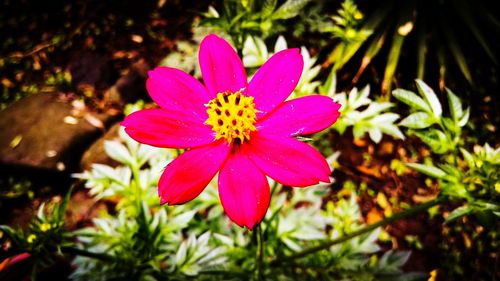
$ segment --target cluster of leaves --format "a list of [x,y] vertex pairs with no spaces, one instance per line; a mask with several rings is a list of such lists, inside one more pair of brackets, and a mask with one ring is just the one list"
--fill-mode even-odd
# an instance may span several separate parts
[[342,117],[331,127],[341,134],[343,134],[347,128],[352,126],[353,134],[355,138],[361,138],[367,133],[372,140],[376,143],[380,142],[384,133],[398,139],[404,139],[405,137],[394,122],[399,119],[399,115],[388,110],[396,104],[388,102],[380,101],[375,101],[369,98],[370,88],[368,85],[360,91],[356,88],[352,89],[348,95],[346,92],[336,93],[336,77],[333,69],[327,80],[319,89],[319,93],[330,97],[337,102],[341,104],[340,112]]
[[223,32],[230,36],[235,47],[241,53],[244,42],[248,36],[258,36],[266,38],[271,35],[279,33],[285,30],[285,21],[292,18],[296,17],[311,0],[288,0],[280,4],[275,0],[239,0],[237,1],[218,1],[216,6],[219,10],[218,12],[214,7],[210,7],[208,12],[204,14],[202,25],[210,26]]
[[487,144],[482,147],[478,146],[472,153],[467,150],[462,129],[467,123],[469,118],[469,107],[464,110],[460,99],[450,90],[446,88],[449,111],[449,116],[443,116],[443,108],[435,92],[422,81],[416,80],[419,96],[411,91],[400,89],[393,91],[393,96],[411,107],[412,113],[401,121],[400,125],[410,128],[410,134],[413,134],[430,147],[432,152],[440,156],[438,165],[434,165],[430,159],[426,164],[408,163],[408,166],[433,178],[437,179],[443,194],[453,199],[462,201],[466,204],[456,209],[448,216],[447,221],[451,221],[470,213],[485,212],[500,216],[500,179],[498,172],[500,165],[500,148],[494,149]]
[[342,4],[340,9],[337,11],[338,15],[332,17],[333,22],[331,22],[320,29],[321,32],[330,33],[335,38],[339,39],[340,41],[336,46],[329,56],[328,60],[333,62],[333,70],[336,71],[340,69],[343,65],[349,61],[361,45],[372,33],[372,30],[361,28],[361,23],[364,17],[364,16],[352,0],[345,0]]
[[0,243],[1,247],[0,256],[0,260],[22,260],[28,258],[34,261],[32,275],[32,279],[35,279],[37,269],[44,266],[51,264],[57,257],[61,257],[64,249],[73,245],[72,237],[64,228],[64,216],[71,193],[71,190],[62,200],[62,202],[51,202],[46,206],[43,202],[26,229],[21,229],[15,230],[7,225],[0,225]]
[[409,105],[414,112],[401,121],[399,125],[412,129],[409,134],[414,134],[430,147],[434,153],[443,154],[450,152],[457,151],[459,145],[463,144],[462,133],[462,128],[468,123],[470,112],[469,108],[464,110],[460,100],[451,90],[447,89],[448,102],[451,116],[447,117],[443,116],[443,111],[442,106],[437,96],[432,89],[420,80],[416,80],[417,88],[421,97],[412,92],[402,89],[393,90],[393,96],[404,103]]

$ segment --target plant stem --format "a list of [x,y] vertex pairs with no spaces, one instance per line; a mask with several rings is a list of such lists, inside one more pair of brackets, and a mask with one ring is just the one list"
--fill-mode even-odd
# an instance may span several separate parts
[[404,211],[397,213],[392,216],[373,224],[367,226],[351,233],[330,241],[327,241],[317,246],[306,249],[298,253],[292,255],[274,259],[269,265],[277,265],[283,263],[292,261],[317,252],[323,250],[327,249],[334,245],[347,241],[353,238],[371,231],[379,227],[387,226],[395,221],[409,217],[410,217],[437,205],[443,202],[446,199],[443,197],[439,197],[425,203],[418,205]]
[[135,185],[135,200],[134,200],[136,205],[137,211],[141,210],[141,209],[142,189],[140,179],[140,172],[139,174],[140,168],[137,163],[134,163],[134,164],[130,166],[132,173],[133,178]]
[[68,254],[77,255],[92,258],[98,259],[104,261],[113,261],[114,257],[104,253],[100,253],[90,252],[89,251],[73,247],[62,247],[61,250],[63,253]]
[[261,225],[259,224],[255,227],[257,242],[256,264],[256,274],[255,279],[258,281],[264,281],[263,274],[262,266],[263,264],[264,248],[264,244]]
[[276,181],[275,180],[271,188],[270,195],[271,193],[271,198],[273,197],[274,193],[276,190],[278,186],[278,182]]

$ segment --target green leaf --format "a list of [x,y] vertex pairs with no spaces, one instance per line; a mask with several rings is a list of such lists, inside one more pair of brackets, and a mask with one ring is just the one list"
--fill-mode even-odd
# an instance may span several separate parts
[[368,132],[370,137],[375,143],[379,143],[382,138],[382,133],[380,129],[376,128],[370,128]]
[[360,66],[355,76],[352,81],[353,83],[357,83],[357,82],[365,70],[367,66],[371,63],[372,59],[377,55],[382,48],[383,44],[384,44],[386,35],[385,30],[384,32],[380,32],[373,38],[364,55]]
[[274,49],[274,53],[276,53],[283,50],[287,49],[287,43],[285,39],[281,34],[277,39],[275,43]]
[[427,165],[416,163],[406,163],[407,166],[421,173],[429,176],[435,178],[441,179],[445,177],[446,173],[442,170],[434,166]]
[[422,81],[418,79],[416,81],[418,91],[424,98],[432,110],[432,112],[436,118],[440,118],[442,114],[442,107],[440,102],[437,96],[433,90],[426,84]]
[[127,149],[124,145],[116,141],[105,141],[104,146],[105,152],[113,159],[124,164],[132,165],[134,162],[134,160]]
[[393,36],[392,44],[387,58],[387,62],[382,83],[382,93],[386,93],[390,92],[393,78],[397,68],[403,44],[406,37],[401,35],[396,31]]
[[397,273],[400,271],[400,267],[402,267],[408,260],[410,256],[410,251],[397,251],[389,250],[381,257],[378,266],[384,273]]
[[447,23],[442,25],[445,38],[445,40],[448,44],[449,49],[459,68],[462,73],[469,83],[473,85],[473,82],[471,74],[464,55],[460,44],[450,28]]
[[363,137],[363,136],[368,129],[367,126],[361,125],[353,126],[353,135],[355,139],[359,139],[359,138]]
[[394,104],[387,102],[372,102],[366,109],[359,113],[358,118],[359,119],[367,119],[367,118],[379,116],[379,115],[382,111],[386,110],[394,105]]
[[465,111],[462,118],[458,121],[458,125],[461,127],[465,126],[467,123],[469,119],[470,113],[470,107],[467,107]]
[[408,116],[402,120],[398,125],[403,126],[414,129],[421,129],[426,128],[434,124],[435,123],[435,119],[427,113],[425,112],[417,112]]
[[448,152],[451,148],[449,141],[447,139],[445,134],[441,131],[434,129],[429,129],[431,130],[422,131],[418,131],[414,133],[418,137],[426,144],[431,148],[434,153],[441,154]]
[[272,14],[276,7],[277,1],[278,0],[264,0],[262,6],[261,12],[262,18],[266,18],[272,15]]
[[466,150],[462,148],[460,148],[460,152],[461,151],[464,158],[464,159],[469,167],[470,168],[474,168],[475,166],[475,162],[473,156]]
[[457,122],[463,115],[462,104],[460,100],[450,89],[446,88],[447,95],[450,111],[451,114],[454,121]]
[[[472,7],[469,6],[469,1],[456,1],[457,10],[469,29],[471,30],[476,39],[483,48],[493,62],[497,65],[497,61],[493,51],[492,51],[483,34],[481,31],[482,30],[477,23],[474,17],[471,16],[475,13],[470,12]],[[480,19],[483,19],[483,15],[481,15]]]
[[473,206],[471,205],[466,205],[457,208],[451,212],[445,221],[445,224],[453,221],[472,212],[473,212]]
[[292,18],[298,15],[303,9],[311,0],[288,0],[283,4],[272,14],[271,18],[276,20],[277,19],[287,19]]
[[428,104],[421,98],[413,92],[402,89],[397,89],[392,92],[392,93],[395,98],[415,109],[420,110],[431,113],[432,111]]
[[380,129],[383,133],[388,134],[394,137],[395,138],[404,140],[405,138],[404,134],[403,134],[397,126],[393,124],[384,124],[379,126]]
[[266,46],[264,42],[261,38],[256,37],[248,36],[244,43],[243,50],[242,49],[243,57],[243,63],[245,67],[258,67],[264,64],[264,63],[268,58],[269,54]]
[[423,22],[420,22],[418,26],[419,26],[417,36],[417,66],[416,77],[419,79],[423,79],[424,75],[427,55],[428,52],[427,37],[428,36],[427,31],[425,27],[425,21],[421,21]]
[[336,87],[336,81],[337,83],[336,76],[336,72],[332,69],[325,83],[319,87],[319,93],[326,96],[332,97],[335,95]]
[[347,106],[353,109],[356,109],[360,107],[371,103],[371,99],[368,98],[369,92],[370,94],[370,90],[369,86],[367,86],[364,88],[360,91],[359,92],[357,88],[353,88],[350,93],[349,93],[347,102]]

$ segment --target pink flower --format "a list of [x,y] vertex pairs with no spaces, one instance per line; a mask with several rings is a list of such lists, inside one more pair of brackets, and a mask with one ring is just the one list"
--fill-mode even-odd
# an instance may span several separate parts
[[237,224],[251,229],[263,219],[270,203],[270,190],[266,175],[285,185],[303,187],[323,182],[329,182],[330,169],[324,157],[312,147],[293,138],[300,135],[310,134],[327,128],[337,120],[339,105],[333,102],[331,98],[315,95],[285,101],[297,85],[303,69],[303,60],[298,49],[287,49],[273,55],[257,72],[249,83],[242,62],[233,48],[225,41],[215,35],[209,35],[200,43],[199,60],[205,86],[182,70],[166,67],[159,67],[149,73],[147,88],[152,98],[161,108],[141,110],[126,117],[122,124],[129,135],[139,142],[159,147],[174,148],[186,148],[185,152],[167,166],[159,181],[159,194],[162,203],[173,205],[187,202],[198,196],[219,171],[218,185],[220,199],[227,216]]

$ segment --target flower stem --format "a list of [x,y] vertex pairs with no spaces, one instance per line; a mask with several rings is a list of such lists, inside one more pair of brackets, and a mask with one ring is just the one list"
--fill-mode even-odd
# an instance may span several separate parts
[[142,208],[141,205],[142,194],[142,190],[140,178],[140,168],[137,163],[134,163],[134,164],[130,166],[135,187],[134,193],[135,198],[134,202],[139,213]]
[[262,281],[264,280],[263,271],[263,265],[264,247],[264,243],[262,229],[260,224],[258,224],[255,229],[256,233],[257,243],[256,264],[256,274],[255,279],[258,281]]
[[434,199],[422,204],[413,207],[401,212],[397,213],[392,216],[373,224],[367,226],[351,233],[338,238],[333,240],[327,241],[317,246],[312,247],[292,255],[274,259],[269,265],[276,265],[292,261],[331,247],[332,246],[349,240],[353,238],[371,231],[379,227],[387,226],[395,221],[406,218],[412,216],[429,209],[443,202],[446,199],[443,197],[438,197]]

